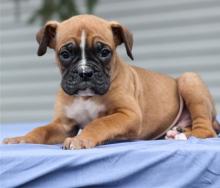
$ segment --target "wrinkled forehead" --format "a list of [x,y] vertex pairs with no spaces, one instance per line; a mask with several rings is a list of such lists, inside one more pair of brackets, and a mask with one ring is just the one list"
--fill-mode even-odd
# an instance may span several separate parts
[[61,48],[64,44],[66,44],[70,42],[76,42],[79,46],[82,42],[86,42],[86,45],[91,46],[97,41],[103,42],[104,43],[108,45],[112,48],[114,47],[113,36],[110,26],[110,24],[104,22],[100,22],[94,21],[90,22],[86,20],[79,21],[73,20],[68,20],[66,21],[61,23],[57,29],[56,43],[57,43],[56,47],[57,49]]

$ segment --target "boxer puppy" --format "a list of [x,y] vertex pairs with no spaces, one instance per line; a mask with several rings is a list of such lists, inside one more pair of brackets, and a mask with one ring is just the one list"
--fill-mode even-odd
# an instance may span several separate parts
[[[212,98],[207,88],[198,75],[194,73],[186,73],[176,79],[171,77],[126,64],[118,55],[116,51],[117,46],[123,43],[128,56],[133,59],[132,51],[133,39],[132,34],[123,26],[117,22],[113,21],[107,21],[98,17],[90,15],[80,15],[71,18],[60,23],[56,21],[49,21],[37,34],[37,40],[39,44],[38,55],[41,56],[45,54],[48,46],[54,50],[57,64],[60,70],[62,76],[61,87],[58,92],[56,101],[54,118],[50,124],[35,129],[24,136],[5,139],[4,143],[8,144],[17,143],[27,143],[50,144],[64,143],[63,146],[66,149],[74,149],[91,148],[109,141],[118,140],[151,139],[156,139],[163,136],[168,132],[165,138],[172,139],[184,139],[192,135],[201,138],[215,137],[216,133],[214,129],[214,125],[218,126],[216,120],[216,113]],[[181,128],[181,136],[178,136],[178,132]],[[78,134],[79,129],[83,130]]]

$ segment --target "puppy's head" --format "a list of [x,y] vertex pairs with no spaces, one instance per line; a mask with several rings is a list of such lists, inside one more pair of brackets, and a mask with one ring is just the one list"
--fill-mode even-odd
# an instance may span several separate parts
[[61,86],[66,93],[70,95],[90,96],[95,95],[104,95],[109,89],[114,72],[113,70],[116,65],[116,47],[121,44],[124,43],[128,56],[133,59],[131,51],[132,50],[133,40],[131,33],[123,26],[116,22],[110,22],[92,15],[79,15],[81,16],[76,16],[60,23],[55,21],[50,21],[38,32],[36,37],[39,44],[38,53],[39,56],[45,55],[48,46],[49,47],[55,50],[57,62],[61,70],[62,76]]

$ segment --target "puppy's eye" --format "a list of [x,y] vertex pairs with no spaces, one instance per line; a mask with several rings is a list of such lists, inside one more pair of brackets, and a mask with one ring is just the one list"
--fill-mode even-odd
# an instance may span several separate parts
[[64,66],[68,66],[76,56],[74,55],[76,54],[74,48],[75,50],[75,47],[73,43],[69,43],[67,44],[61,48],[61,49],[58,55],[59,55],[59,58],[61,62]]
[[60,60],[64,66],[67,66],[71,63],[72,59],[72,54],[67,50],[62,50],[59,55]]
[[96,45],[96,51],[99,57],[104,58],[106,58],[110,56],[111,52],[105,45],[100,42],[99,41]]
[[67,60],[69,59],[71,55],[70,54],[66,49],[64,52],[63,50],[60,54],[61,59],[66,61]]
[[111,53],[109,49],[105,48],[103,49],[102,49],[100,54],[102,58],[103,57],[104,58],[110,55],[110,53]]
[[102,50],[103,46],[104,45],[100,42],[97,42],[95,47],[96,49],[97,54],[98,53]]

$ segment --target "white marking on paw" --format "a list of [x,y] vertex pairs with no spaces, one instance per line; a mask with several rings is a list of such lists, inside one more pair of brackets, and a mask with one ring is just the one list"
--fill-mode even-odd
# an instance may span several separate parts
[[187,140],[187,138],[185,134],[181,132],[180,133],[177,129],[177,127],[173,127],[171,130],[167,131],[165,138],[165,139],[170,140],[170,139],[175,140]]
[[100,113],[105,111],[105,106],[102,104],[98,104],[96,103],[92,100],[91,99],[85,100],[81,98],[76,98],[71,105],[65,107],[66,116],[69,118],[74,119],[81,127],[79,128],[84,128],[86,124],[87,124],[98,117]]
[[187,140],[187,138],[185,134],[184,133],[180,133],[176,135],[174,139],[177,140]]
[[175,139],[175,136],[179,133],[175,130],[171,130],[167,131],[165,138],[165,139],[170,140],[171,139]]

